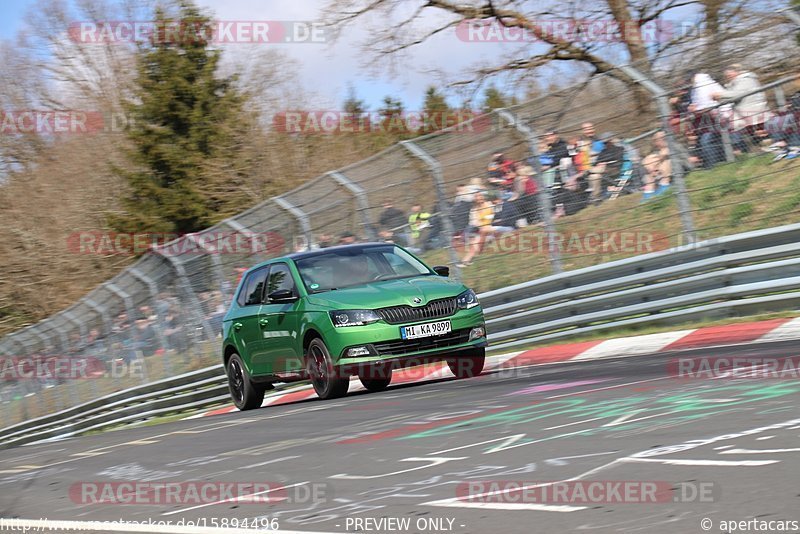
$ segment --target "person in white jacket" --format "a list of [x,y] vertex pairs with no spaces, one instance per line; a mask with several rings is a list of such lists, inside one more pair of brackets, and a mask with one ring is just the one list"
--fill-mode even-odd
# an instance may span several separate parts
[[[754,73],[747,71],[739,64],[732,64],[724,73],[728,81],[726,89],[717,92],[712,96],[717,100],[723,100],[727,99],[734,100],[733,115],[733,130],[738,134],[734,144],[741,145],[743,136],[751,137],[755,131],[771,117],[766,96],[758,79]],[[736,147],[747,149],[746,144],[742,147]]]

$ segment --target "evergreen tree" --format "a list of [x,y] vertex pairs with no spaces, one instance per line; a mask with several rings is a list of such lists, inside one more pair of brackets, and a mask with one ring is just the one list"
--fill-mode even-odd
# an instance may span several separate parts
[[434,86],[429,86],[426,91],[423,106],[424,122],[421,133],[428,133],[442,129],[446,125],[445,123],[452,111],[445,98]]
[[348,128],[353,128],[355,132],[362,133],[368,130],[369,122],[366,116],[367,108],[365,102],[358,97],[353,85],[348,85],[348,95],[343,103],[344,117],[341,119],[346,123],[342,126]]
[[[140,48],[137,63],[137,90],[134,99],[126,105],[128,114],[136,121],[127,134],[132,146],[127,157],[135,170],[117,169],[131,187],[130,193],[122,202],[125,212],[110,217],[110,224],[121,231],[186,233],[200,230],[218,219],[217,211],[224,208],[225,200],[220,200],[218,188],[208,186],[207,163],[215,158],[236,157],[230,151],[237,128],[242,127],[244,97],[233,86],[234,78],[220,79],[215,76],[221,52],[209,49],[206,35],[210,35],[210,21],[188,0],[180,0],[177,20],[182,30],[179,36],[155,32],[148,43]],[[160,7],[154,16],[158,25],[176,22]],[[209,189],[217,191],[209,195]]]
[[502,92],[493,85],[487,87],[484,93],[483,102],[481,108],[483,112],[487,113],[495,109],[505,108],[510,105],[510,99],[505,96]]
[[394,141],[408,138],[416,132],[410,132],[404,116],[404,104],[399,100],[387,95],[382,99],[382,105],[378,110],[380,124],[377,125],[381,132],[385,132],[388,138]]

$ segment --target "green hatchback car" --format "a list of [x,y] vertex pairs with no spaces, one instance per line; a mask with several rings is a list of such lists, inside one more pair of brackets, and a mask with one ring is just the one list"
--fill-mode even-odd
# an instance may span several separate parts
[[241,279],[233,302],[223,320],[223,361],[228,377],[230,393],[236,407],[243,410],[260,407],[265,393],[274,383],[310,379],[318,396],[324,400],[347,394],[350,376],[357,375],[368,391],[379,391],[390,385],[393,369],[445,360],[453,373],[460,378],[476,376],[483,370],[486,346],[485,319],[476,294],[461,283],[450,279],[448,267],[430,268],[404,248],[390,243],[371,243],[333,247],[292,254],[256,265],[247,271]]

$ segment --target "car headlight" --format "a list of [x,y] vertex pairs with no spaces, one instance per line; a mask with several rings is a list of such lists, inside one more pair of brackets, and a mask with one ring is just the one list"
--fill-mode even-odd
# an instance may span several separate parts
[[469,309],[479,305],[480,304],[477,296],[473,290],[470,289],[457,296],[457,304],[460,309]]
[[335,327],[360,326],[370,324],[380,320],[380,318],[377,313],[372,310],[338,310],[340,311],[329,311],[332,322]]

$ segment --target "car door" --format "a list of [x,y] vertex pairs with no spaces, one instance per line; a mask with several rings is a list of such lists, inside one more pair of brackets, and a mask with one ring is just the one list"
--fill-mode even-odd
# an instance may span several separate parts
[[[296,282],[289,267],[286,263],[276,263],[271,266],[263,305],[260,312],[261,322],[266,323],[263,327],[266,345],[265,356],[265,361],[271,373],[294,373],[302,369],[302,356],[299,352],[297,339],[299,322],[299,294]],[[278,290],[290,290],[295,300],[291,302],[271,302],[268,296]]]
[[232,334],[238,346],[245,364],[257,375],[258,361],[263,361],[266,348],[265,340],[262,333],[262,327],[259,322],[267,276],[269,268],[265,266],[249,273],[243,284],[237,299],[238,308],[236,313],[232,318]]

